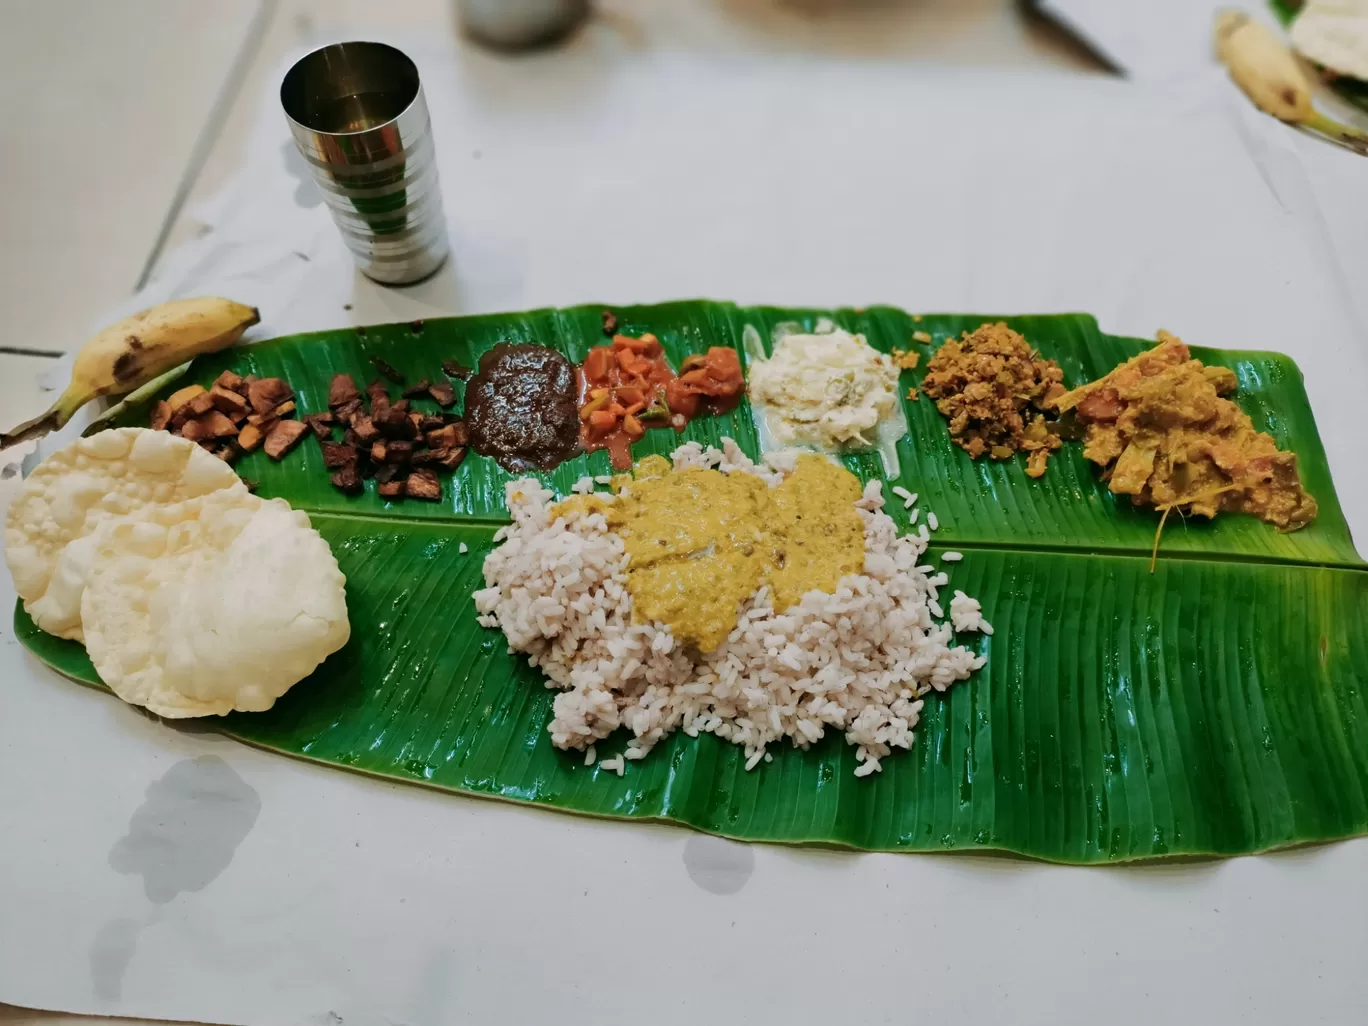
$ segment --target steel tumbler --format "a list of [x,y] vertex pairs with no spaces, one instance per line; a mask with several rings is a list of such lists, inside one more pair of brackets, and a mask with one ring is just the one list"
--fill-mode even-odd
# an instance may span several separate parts
[[448,246],[430,121],[416,65],[400,50],[378,42],[343,42],[312,51],[291,67],[281,83],[281,99],[295,142],[310,168],[345,242],[362,272],[377,282],[396,285],[416,282],[434,273],[447,256]]

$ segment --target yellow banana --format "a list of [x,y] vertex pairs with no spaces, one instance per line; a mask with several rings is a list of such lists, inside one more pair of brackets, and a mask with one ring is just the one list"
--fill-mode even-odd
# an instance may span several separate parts
[[1317,111],[1312,104],[1312,88],[1293,54],[1271,30],[1242,11],[1226,10],[1218,13],[1215,28],[1217,54],[1235,82],[1260,110],[1285,122],[1300,125],[1321,133],[1363,153],[1368,136],[1333,120]]
[[83,346],[76,357],[69,386],[53,406],[41,416],[0,435],[0,449],[63,427],[81,407],[96,397],[129,393],[165,372],[201,354],[216,351],[237,342],[247,328],[260,321],[257,309],[214,296],[169,301],[133,315],[99,332]]

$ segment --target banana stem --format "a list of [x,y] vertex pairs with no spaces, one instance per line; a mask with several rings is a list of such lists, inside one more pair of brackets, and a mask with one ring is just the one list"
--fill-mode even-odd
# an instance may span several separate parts
[[1302,122],[1305,126],[1347,146],[1354,151],[1363,155],[1368,155],[1368,135],[1333,119],[1317,110]]
[[51,408],[38,417],[18,426],[7,433],[0,434],[0,451],[12,446],[31,439],[41,437],[64,426],[85,401],[80,397],[64,393]]
[[186,362],[175,367],[128,394],[91,421],[82,436],[88,436],[102,430],[123,414],[144,404],[167,385],[183,376],[190,368],[192,362]]

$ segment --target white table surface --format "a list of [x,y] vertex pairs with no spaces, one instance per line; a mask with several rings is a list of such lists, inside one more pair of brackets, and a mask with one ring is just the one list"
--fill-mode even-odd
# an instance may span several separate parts
[[[1023,25],[1008,3],[984,2],[911,5],[846,16],[819,17],[792,4],[778,11],[758,2],[649,2],[608,4],[611,15],[588,31],[616,33],[645,49],[680,47],[710,53],[743,53],[753,49],[801,55],[808,52],[878,53],[880,59],[912,59],[958,65],[1092,69],[1069,48]],[[250,63],[240,99],[227,113],[203,171],[190,186],[190,206],[214,193],[234,165],[234,153],[249,139],[257,100],[284,53],[321,37],[361,36],[380,14],[377,5],[359,2],[330,4],[299,1],[276,5]],[[63,308],[68,317],[92,319],[119,295],[87,296],[76,277],[29,270],[27,279],[6,275],[6,303],[40,326],[43,304],[58,302],[57,282],[75,298]],[[1297,863],[1314,863],[1326,871],[1355,857],[1355,846],[1342,845],[1332,851],[1243,861],[1224,870],[1225,877],[1243,874],[1250,895],[1297,872]],[[226,54],[220,42],[232,34],[225,29],[203,44],[189,42],[194,33],[185,32],[146,62],[166,69],[184,68],[190,80],[206,68],[231,66],[237,52]],[[42,358],[0,356],[0,406],[6,417],[22,403],[33,409],[44,404],[35,389],[22,385]],[[141,268],[141,263],[122,225],[97,238],[105,223],[92,218],[84,252],[94,268],[107,245],[110,265]],[[412,30],[451,33],[448,3],[386,4],[383,16],[391,27],[397,19]],[[193,116],[164,111],[165,139],[180,131],[182,170],[203,116],[213,106],[213,85],[198,92],[202,102]],[[61,198],[74,212],[100,210],[109,203],[106,191],[66,178]],[[1137,873],[1125,886],[1160,903],[1187,901],[1183,895],[1163,891],[1164,868]],[[98,1021],[0,1006],[0,1023],[41,1022],[48,1024]],[[886,966],[884,970],[909,974],[909,1013],[915,1008],[915,975],[920,971],[946,971],[930,953],[920,966]],[[39,268],[63,258],[66,251],[40,238],[33,243],[31,263]],[[252,10],[211,5],[229,28],[245,35]],[[148,247],[166,210],[148,202],[140,215]],[[1078,948],[1061,953],[1077,959],[1081,971],[1100,970],[1101,951]],[[171,242],[193,236],[193,217],[172,217]],[[166,90],[164,86],[117,100],[132,106],[154,102]],[[1043,916],[1053,889],[1052,873],[1038,877]],[[64,349],[78,334],[65,328],[46,345]],[[26,185],[37,195],[56,185],[36,174]],[[144,12],[129,14],[129,22],[165,14],[150,3]],[[1257,929],[1258,916],[1229,908],[1250,929]],[[1036,965],[1048,952],[1023,952],[1023,966]],[[936,917],[954,915],[931,899],[927,914]],[[102,42],[126,29],[111,23],[102,27]],[[1174,938],[1174,943],[1199,950],[1202,938]],[[997,883],[1008,886],[1016,875],[1005,865]],[[642,828],[665,836],[660,843],[675,843],[679,833]],[[1025,976],[991,984],[1004,987],[1025,985]],[[87,88],[82,86],[67,101],[78,108]],[[1339,965],[1335,985],[1351,995]],[[968,873],[979,860],[954,860]],[[173,162],[176,156],[163,149],[159,163]],[[1096,873],[1099,891],[1114,886]],[[785,853],[770,851],[764,857],[785,860]],[[1361,912],[1363,894],[1356,894],[1353,907]],[[169,202],[173,184],[159,193]],[[523,810],[508,810],[508,817],[526,816]],[[0,489],[13,489],[13,480],[0,482]],[[838,872],[836,864],[816,873]],[[406,800],[398,788],[395,803]]]

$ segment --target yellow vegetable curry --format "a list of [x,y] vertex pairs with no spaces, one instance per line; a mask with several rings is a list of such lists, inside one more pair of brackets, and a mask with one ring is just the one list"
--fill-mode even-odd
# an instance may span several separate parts
[[1310,523],[1317,514],[1317,503],[1302,487],[1294,453],[1280,451],[1270,434],[1256,431],[1248,414],[1224,395],[1237,389],[1237,376],[1227,368],[1202,365],[1178,337],[1159,331],[1159,344],[1122,364],[1102,378],[1055,398],[1055,407],[1063,413],[1072,410],[1086,429],[1084,457],[1104,467],[1103,475],[1113,493],[1130,495],[1133,503],[1166,509],[1177,507],[1212,518],[1220,511],[1247,512],[1289,532]]
[[740,605],[766,583],[771,588],[776,610],[787,610],[810,591],[833,592],[842,576],[864,572],[864,526],[854,505],[863,491],[855,476],[820,455],[800,455],[794,473],[773,489],[751,474],[692,468],[675,471],[663,457],[649,456],[637,465],[635,477],[615,481],[616,498],[594,495],[571,497],[552,510],[559,517],[575,509],[603,513],[611,529],[623,538],[629,559],[628,588],[633,598],[635,622],[665,622],[679,641],[708,653],[722,644],[735,626]]

